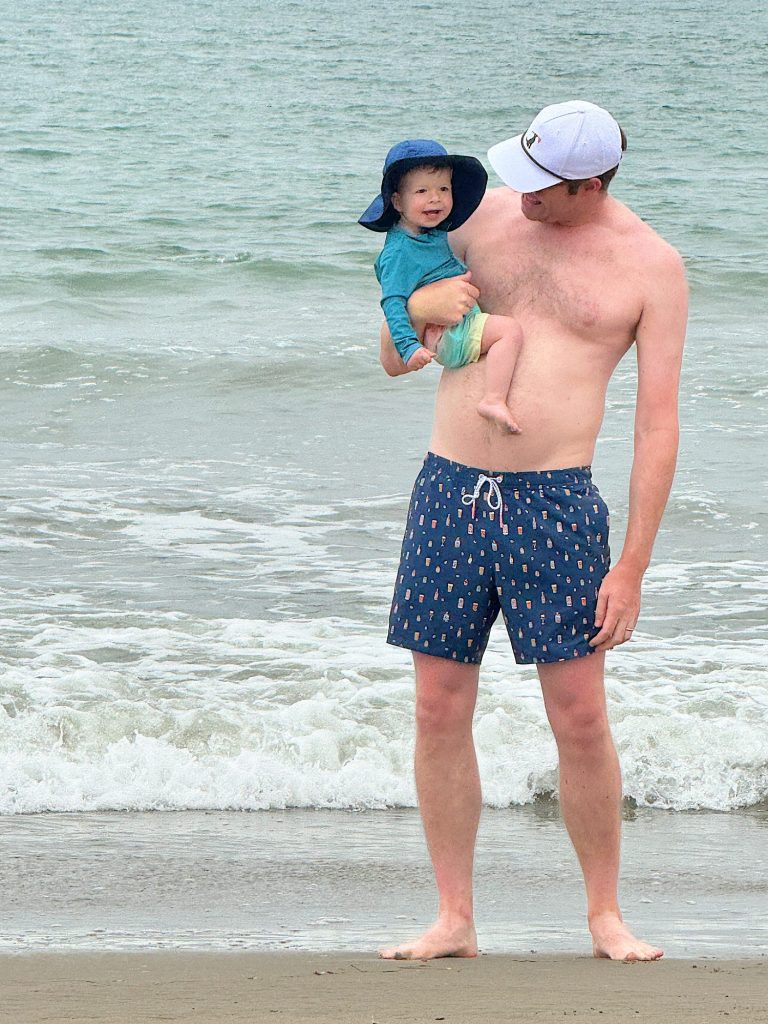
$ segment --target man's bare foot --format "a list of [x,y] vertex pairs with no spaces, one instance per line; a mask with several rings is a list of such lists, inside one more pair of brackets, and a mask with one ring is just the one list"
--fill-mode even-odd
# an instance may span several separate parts
[[659,960],[663,955],[663,950],[636,939],[617,914],[607,913],[591,919],[590,926],[593,942],[593,953],[595,957],[628,962]]
[[506,433],[516,434],[521,432],[518,425],[512,416],[505,402],[495,401],[485,399],[478,404],[477,409],[478,413],[483,417],[493,422]]
[[420,938],[396,947],[379,950],[379,956],[384,959],[407,960],[424,960],[445,957],[461,957],[472,958],[478,955],[477,939],[474,925],[463,919],[455,923],[438,921],[425,933]]

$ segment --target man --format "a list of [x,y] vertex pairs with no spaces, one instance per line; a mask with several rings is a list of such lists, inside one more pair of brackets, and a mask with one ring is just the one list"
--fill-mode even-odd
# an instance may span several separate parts
[[[413,296],[408,308],[415,322],[456,323],[478,300],[484,311],[518,318],[525,338],[510,396],[522,433],[512,437],[490,427],[475,411],[483,386],[484,362],[443,372],[438,391],[430,454],[414,489],[390,624],[390,642],[412,649],[416,676],[416,779],[420,808],[439,893],[439,919],[420,939],[380,952],[385,959],[477,955],[473,918],[472,865],[482,799],[471,728],[481,659],[492,620],[502,611],[518,663],[536,662],[546,711],[558,746],[561,811],[584,875],[594,956],[620,960],[656,960],[663,951],[636,938],[623,922],[618,903],[621,772],[605,713],[604,653],[630,640],[639,614],[642,580],[673,479],[678,443],[677,396],[687,313],[687,290],[680,255],[607,191],[627,143],[624,134],[609,113],[587,102],[573,101],[544,108],[524,134],[492,147],[488,159],[508,187],[489,191],[477,212],[450,239],[472,274],[431,284]],[[634,343],[638,357],[638,385],[627,533],[621,556],[608,572],[607,512],[589,474],[610,374]],[[384,331],[380,361],[390,376],[407,372]]]

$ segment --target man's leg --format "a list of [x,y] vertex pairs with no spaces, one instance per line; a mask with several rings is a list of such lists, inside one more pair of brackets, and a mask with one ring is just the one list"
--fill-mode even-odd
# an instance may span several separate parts
[[620,769],[607,718],[604,688],[604,653],[563,662],[537,665],[547,713],[558,747],[560,767],[560,800],[561,812],[581,866],[585,880],[589,924],[595,956],[621,960],[654,960],[662,956],[662,950],[636,939],[623,922],[618,903],[618,886],[622,789]]
[[477,955],[477,943],[473,917],[472,881],[474,849],[481,808],[480,782],[472,733],[472,722],[477,693],[479,667],[414,652],[416,679],[416,732],[415,771],[420,810],[439,895],[438,919],[426,933],[414,941],[379,951],[383,958],[424,959],[446,956],[472,957]]

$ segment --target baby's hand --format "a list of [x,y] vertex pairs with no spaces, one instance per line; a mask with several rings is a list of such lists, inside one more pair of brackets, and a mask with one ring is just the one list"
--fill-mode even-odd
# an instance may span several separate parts
[[414,371],[419,370],[429,364],[435,355],[425,347],[421,345],[408,360],[406,364],[409,371]]

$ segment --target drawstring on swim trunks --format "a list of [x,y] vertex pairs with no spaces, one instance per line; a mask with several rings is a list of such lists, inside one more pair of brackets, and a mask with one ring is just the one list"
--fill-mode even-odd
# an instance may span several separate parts
[[499,512],[499,523],[503,528],[503,501],[499,482],[503,480],[503,476],[491,477],[480,473],[475,488],[474,493],[462,495],[462,503],[467,506],[472,505],[472,517],[475,518],[475,508],[477,500],[481,497],[481,490],[487,483],[488,489],[485,498],[490,509]]

